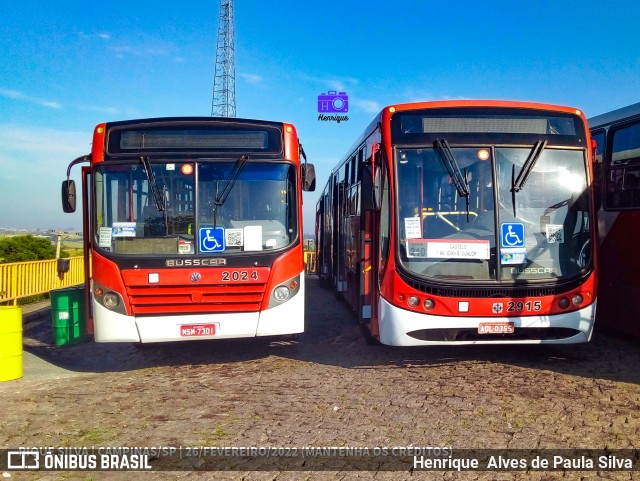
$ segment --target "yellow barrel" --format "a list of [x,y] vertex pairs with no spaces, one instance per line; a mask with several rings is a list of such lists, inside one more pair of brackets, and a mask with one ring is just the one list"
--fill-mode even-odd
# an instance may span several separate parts
[[21,378],[23,375],[23,351],[22,328],[22,308],[14,306],[0,306],[0,381],[6,381]]

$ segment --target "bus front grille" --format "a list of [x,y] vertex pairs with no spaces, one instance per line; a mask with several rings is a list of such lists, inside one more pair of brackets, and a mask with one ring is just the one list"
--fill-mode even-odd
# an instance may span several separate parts
[[244,284],[231,286],[227,285],[169,286],[146,286],[128,287],[127,292],[132,309],[134,315],[181,314],[194,313],[218,313],[251,312],[259,311],[265,294],[266,284]]

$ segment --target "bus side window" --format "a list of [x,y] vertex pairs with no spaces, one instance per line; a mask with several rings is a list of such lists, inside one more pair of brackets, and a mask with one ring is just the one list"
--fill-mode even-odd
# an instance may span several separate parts
[[604,190],[605,188],[604,207],[608,210],[633,209],[640,209],[640,121],[610,131],[611,146],[606,148],[609,155],[605,156],[605,169],[606,173]]

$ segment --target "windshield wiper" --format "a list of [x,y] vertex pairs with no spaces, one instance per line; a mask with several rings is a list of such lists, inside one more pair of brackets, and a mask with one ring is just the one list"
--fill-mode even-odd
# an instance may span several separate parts
[[446,169],[456,188],[460,196],[468,197],[470,193],[469,187],[465,177],[460,170],[459,166],[452,153],[447,143],[446,139],[438,139],[434,141],[434,147],[436,151],[440,156]]
[[547,144],[547,141],[540,140],[535,144],[530,153],[529,156],[524,163],[517,177],[512,185],[512,191],[519,192],[524,186],[537,161],[541,155]]
[[434,148],[441,158],[445,167],[457,190],[460,196],[466,198],[466,208],[467,222],[469,222],[469,205],[470,191],[467,179],[466,167],[463,175],[457,162],[454,157],[446,139],[436,139],[434,142]]
[[151,190],[154,205],[158,211],[166,211],[166,199],[164,193],[164,187],[161,193],[156,182],[155,175],[152,168],[148,157],[141,156],[140,160],[143,166],[148,181],[150,192]]
[[215,197],[213,209],[215,211],[218,206],[222,206],[238,179],[249,157],[248,155],[244,155],[237,159],[230,177],[222,191]]
[[525,161],[516,179],[515,176],[515,165],[512,163],[512,189],[511,187],[513,213],[514,217],[517,217],[516,210],[516,193],[522,190],[527,180],[537,161],[545,148],[547,144],[547,141],[538,140],[532,149],[528,157]]

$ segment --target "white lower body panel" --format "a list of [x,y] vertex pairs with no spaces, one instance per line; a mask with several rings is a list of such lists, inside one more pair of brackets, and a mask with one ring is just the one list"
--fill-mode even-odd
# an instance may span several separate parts
[[[379,307],[379,321],[380,343],[395,346],[409,346],[455,344],[461,345],[473,344],[564,344],[589,342],[592,334],[596,309],[596,302],[580,310],[549,316],[532,316],[488,318],[484,317],[450,317],[422,314],[395,307],[380,296]],[[513,322],[517,333],[518,328],[568,328],[578,331],[575,336],[569,338],[540,340],[532,339],[508,339],[494,340],[427,341],[411,337],[406,333],[428,329],[478,329],[480,322],[500,322]]]
[[[304,332],[304,272],[300,277],[300,288],[296,295],[287,302],[261,312],[205,314],[153,316],[136,317],[116,313],[93,301],[94,328],[94,338],[96,342],[141,342],[145,343],[213,339],[224,339],[295,334]],[[179,334],[182,325],[213,324],[217,327],[215,335],[210,336],[184,337]]]

